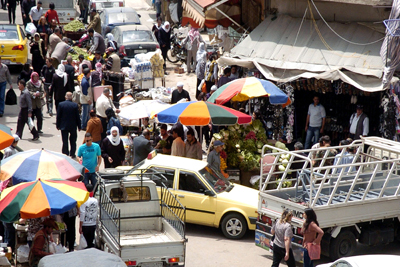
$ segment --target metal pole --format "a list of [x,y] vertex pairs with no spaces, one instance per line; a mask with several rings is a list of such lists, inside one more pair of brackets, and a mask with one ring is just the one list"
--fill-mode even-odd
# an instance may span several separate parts
[[215,7],[215,9],[227,18],[233,23],[243,30],[244,30],[244,33],[248,33],[246,29],[244,28],[230,17],[225,13],[222,11],[217,7]]

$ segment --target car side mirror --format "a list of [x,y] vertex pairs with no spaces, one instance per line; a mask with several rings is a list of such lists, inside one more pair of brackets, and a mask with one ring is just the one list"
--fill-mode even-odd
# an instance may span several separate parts
[[208,196],[214,196],[215,194],[210,190],[204,190],[204,194]]

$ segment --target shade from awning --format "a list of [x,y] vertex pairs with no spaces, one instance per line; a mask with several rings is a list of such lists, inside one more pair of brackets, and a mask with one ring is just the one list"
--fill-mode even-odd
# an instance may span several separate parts
[[[230,57],[221,57],[218,64],[227,65],[233,64],[250,67],[254,66],[268,79],[279,82],[286,82],[301,78],[313,78],[331,80],[340,79],[362,90],[369,91],[382,91],[382,81],[383,63],[379,53],[384,34],[362,25],[355,23],[345,23],[330,22],[329,25],[338,35],[326,26],[323,21],[316,21],[318,31],[311,20],[305,20],[300,30],[301,18],[294,18],[285,15],[281,15],[275,20],[266,19],[238,45],[232,49]],[[375,43],[367,45],[360,45],[352,44],[340,38],[339,35],[352,43]]]

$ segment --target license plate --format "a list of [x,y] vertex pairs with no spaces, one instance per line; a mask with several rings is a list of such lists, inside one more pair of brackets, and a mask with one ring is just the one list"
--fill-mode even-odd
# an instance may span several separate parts
[[143,263],[142,262],[141,267],[162,267],[163,265],[163,263],[161,262],[153,262],[149,263]]
[[145,53],[148,51],[146,50],[134,50],[135,55],[136,54]]
[[1,62],[4,64],[9,64],[12,62],[9,60],[3,60],[2,58]]

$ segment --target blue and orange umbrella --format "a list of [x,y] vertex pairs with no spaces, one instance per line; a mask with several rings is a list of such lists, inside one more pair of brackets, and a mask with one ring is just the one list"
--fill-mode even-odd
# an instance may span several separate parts
[[86,168],[84,167],[76,161],[65,155],[51,151],[42,149],[27,150],[29,151],[20,152],[1,161],[1,167],[0,180],[5,181],[11,178],[13,185],[23,182],[28,182],[37,180],[39,177],[43,180],[57,178],[73,181],[77,180],[82,175],[84,175]]
[[89,192],[85,189],[85,184],[81,182],[74,182],[61,179],[53,179],[43,180],[39,179],[33,182],[21,183],[6,189],[1,193],[0,204],[0,220],[6,222],[12,222],[21,218],[27,219],[43,217],[53,215],[61,214],[72,209],[73,207],[78,206],[86,202],[89,196]]
[[0,149],[4,149],[10,146],[14,141],[14,137],[12,136],[11,129],[8,127],[2,124],[0,124]]
[[207,101],[218,104],[223,104],[231,100],[240,102],[248,100],[252,98],[261,97],[269,97],[270,104],[278,104],[284,107],[290,104],[291,102],[290,98],[274,84],[266,80],[260,79],[253,77],[247,78],[237,79],[226,84],[217,89],[210,97]]

